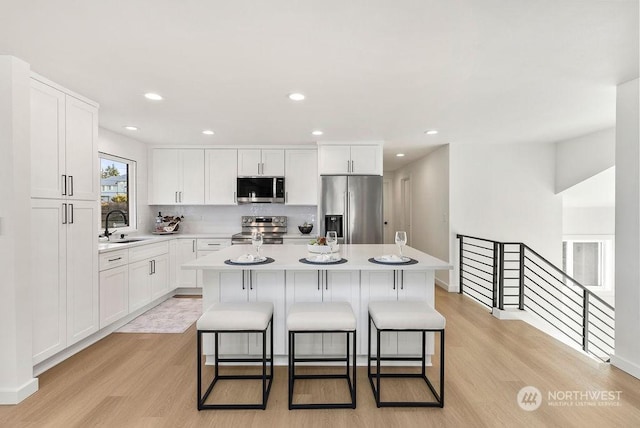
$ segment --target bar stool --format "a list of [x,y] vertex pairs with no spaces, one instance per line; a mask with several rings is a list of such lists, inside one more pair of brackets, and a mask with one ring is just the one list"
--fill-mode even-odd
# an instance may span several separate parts
[[[345,302],[325,302],[321,303],[301,303],[295,304],[290,308],[287,320],[287,326],[289,333],[289,353],[288,357],[289,373],[289,410],[300,409],[356,408],[356,319],[350,304]],[[351,397],[351,403],[331,403],[293,404],[294,387],[296,379],[346,379]],[[346,337],[346,343],[345,356],[336,358],[328,357],[312,357],[304,358],[295,356],[295,343],[296,335],[314,333],[344,333]],[[296,374],[296,362],[345,362],[346,370],[344,374],[314,374],[302,375]],[[350,356],[350,346],[352,350],[352,356]]]
[[[216,303],[203,313],[197,322],[197,377],[198,410],[209,409],[265,409],[273,379],[273,304],[262,302],[241,302],[239,303]],[[262,379],[262,404],[204,404],[219,380],[246,380],[249,379]],[[219,358],[219,333],[256,333],[262,335],[262,358]],[[203,397],[202,394],[202,338],[204,333],[213,333],[215,353],[214,362],[214,376]],[[262,364],[262,375],[219,375],[219,364],[230,362],[247,363],[257,362]],[[270,355],[267,359],[267,331],[270,327],[269,341]],[[267,375],[267,362],[270,362],[270,369]]]
[[[377,407],[444,407],[444,362],[445,340],[445,318],[425,302],[401,301],[388,301],[386,302],[370,302],[368,307],[369,317],[368,342],[368,376],[376,403]],[[424,380],[435,398],[435,401],[380,401],[380,384],[381,378],[420,378]],[[381,332],[421,332],[421,357],[382,357],[380,347]],[[426,332],[440,332],[440,373],[439,392],[437,392],[426,374],[425,363],[425,342]],[[421,361],[421,373],[381,373],[380,368],[381,361]],[[376,329],[377,341],[376,357],[371,357],[371,326]],[[371,363],[374,359],[376,363],[376,373],[371,373]]]

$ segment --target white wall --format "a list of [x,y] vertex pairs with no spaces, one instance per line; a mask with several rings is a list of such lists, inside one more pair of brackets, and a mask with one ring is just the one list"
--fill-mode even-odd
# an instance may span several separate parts
[[640,304],[640,140],[639,79],[619,85],[617,89],[616,118],[616,276],[616,295],[615,299],[616,315],[616,333],[615,354],[612,358],[612,364],[626,371],[636,377],[640,378]]
[[563,235],[615,235],[615,207],[564,207],[563,212]]
[[555,191],[558,193],[575,185],[615,165],[615,149],[616,145],[615,128],[610,128],[604,130],[556,143]]
[[[393,179],[394,216],[394,227],[397,229],[401,227],[402,207],[402,179],[410,178],[412,194],[412,206],[411,213],[412,225],[409,240],[411,246],[446,261],[450,261],[449,237],[449,145],[441,147],[418,160],[395,171],[394,175],[387,175]],[[436,275],[437,280],[445,287],[449,287],[449,271],[438,271]]]
[[457,266],[458,262],[456,234],[469,235],[498,241],[523,242],[557,265],[561,265],[562,245],[562,198],[555,194],[555,143],[543,144],[511,144],[489,145],[466,144],[450,146],[450,215],[451,237],[450,256],[455,265],[452,281],[457,287]]
[[154,223],[155,217],[151,209],[147,204],[148,198],[148,182],[147,178],[148,164],[147,146],[143,143],[133,138],[127,137],[102,128],[99,128],[98,147],[99,152],[108,154],[136,161],[136,177],[137,221],[138,231],[143,232],[150,232]]
[[0,404],[16,404],[38,389],[38,380],[32,377],[32,319],[30,288],[30,218],[30,169],[30,69],[28,64],[10,56],[0,56],[0,184],[0,268],[1,275],[0,286]]

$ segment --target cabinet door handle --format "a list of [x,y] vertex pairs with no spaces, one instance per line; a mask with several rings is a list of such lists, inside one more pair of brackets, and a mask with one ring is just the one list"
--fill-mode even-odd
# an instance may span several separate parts
[[176,190],[174,197],[174,202],[176,202],[177,204],[178,200],[178,193]]
[[196,240],[192,240],[192,252],[195,252],[195,248]]
[[74,206],[73,204],[69,204],[70,213],[70,217],[69,224],[73,224],[74,222]]
[[248,274],[250,290],[253,290],[253,282],[252,271],[250,270],[249,269]]
[[63,217],[62,224],[67,224],[67,204],[65,203],[62,204],[63,210]]
[[404,286],[404,272],[402,269],[400,272],[400,289],[403,290]]
[[123,257],[119,257],[112,259],[108,259],[109,262],[113,262],[119,260],[123,259],[121,258]]
[[246,271],[244,270],[242,270],[242,290],[245,290],[245,283]]
[[211,246],[219,246],[222,244],[216,243],[209,243],[206,245]]
[[328,272],[326,271],[324,271],[325,290],[328,290]]
[[73,196],[74,194],[74,183],[73,176],[70,175],[69,178],[69,196]]
[[393,290],[396,290],[396,280],[397,272],[395,269],[393,272]]
[[351,167],[350,169],[351,163],[348,159],[347,161],[347,172],[351,172]]
[[149,261],[149,275],[152,275],[153,274],[152,265],[152,261]]
[[237,203],[237,195],[235,190],[233,193],[233,197],[234,203]]
[[154,258],[153,263],[153,272],[155,275],[156,271],[156,262]]
[[63,196],[67,195],[67,176],[64,174],[62,174],[62,188],[63,186],[62,194]]
[[317,278],[318,290],[320,290],[321,284],[320,286],[321,282],[320,275],[321,271],[319,269],[317,272],[318,280]]
[[285,192],[285,203],[288,203],[288,192]]

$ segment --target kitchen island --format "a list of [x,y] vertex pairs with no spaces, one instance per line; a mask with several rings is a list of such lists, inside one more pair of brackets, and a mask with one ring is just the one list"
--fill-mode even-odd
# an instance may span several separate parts
[[[263,245],[260,254],[273,259],[272,263],[253,265],[226,265],[225,260],[236,260],[244,254],[255,254],[253,247],[246,245],[232,246],[182,265],[182,269],[203,270],[203,310],[218,301],[271,301],[274,305],[274,352],[277,364],[286,364],[287,337],[286,330],[286,315],[290,306],[298,302],[345,301],[351,304],[357,319],[357,349],[360,364],[366,364],[367,342],[367,308],[370,301],[406,300],[425,301],[434,306],[435,271],[452,269],[451,264],[410,247],[404,247],[404,255],[414,259],[418,263],[397,265],[371,263],[369,259],[377,256],[397,254],[397,245],[339,245],[338,254],[348,262],[340,264],[305,264],[298,260],[311,255],[303,245]],[[297,355],[335,355],[343,353],[345,348],[344,335],[318,334],[296,340]],[[262,344],[254,334],[235,334],[230,336],[221,335],[220,353],[225,355],[260,354]],[[421,350],[415,333],[388,333],[383,336],[382,353],[386,355],[417,355]],[[214,353],[211,338],[206,338],[204,351],[208,358]],[[432,342],[428,341],[427,350],[432,350]]]

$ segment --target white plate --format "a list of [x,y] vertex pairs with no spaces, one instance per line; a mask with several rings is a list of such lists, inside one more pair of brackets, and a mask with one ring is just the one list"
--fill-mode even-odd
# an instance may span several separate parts
[[405,263],[409,262],[411,260],[409,257],[403,256],[401,259],[399,256],[392,258],[389,257],[391,256],[378,256],[373,258],[376,262],[392,264]]
[[[308,251],[312,253],[322,254],[326,253],[330,253],[331,251],[330,247],[327,245],[314,245],[308,244],[307,247]],[[334,252],[338,252],[339,250],[339,244],[334,245]]]
[[239,257],[241,258],[230,260],[232,263],[241,264],[253,264],[262,262],[266,261],[266,257],[262,256],[258,258],[259,257],[254,257],[253,259],[247,258],[244,256]]

